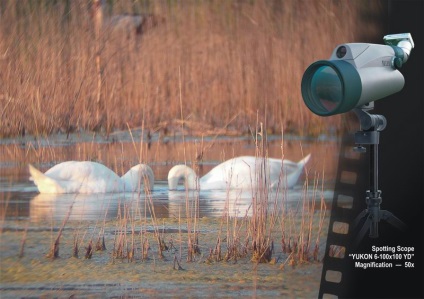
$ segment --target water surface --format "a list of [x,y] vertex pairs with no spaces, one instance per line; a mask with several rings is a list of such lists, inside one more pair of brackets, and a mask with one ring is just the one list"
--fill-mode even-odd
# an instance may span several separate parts
[[[34,222],[47,218],[62,219],[67,215],[72,204],[70,219],[81,220],[111,219],[116,217],[122,206],[135,207],[139,217],[146,216],[150,217],[153,209],[156,217],[165,218],[180,215],[187,199],[198,202],[199,216],[220,217],[228,207],[234,216],[248,215],[252,200],[252,194],[233,191],[202,191],[198,192],[168,191],[166,179],[169,169],[176,164],[186,164],[197,169],[200,176],[221,162],[236,156],[263,154],[263,150],[250,137],[227,137],[213,138],[191,137],[172,137],[162,138],[155,136],[146,141],[141,131],[135,131],[130,134],[126,132],[117,133],[107,138],[89,134],[83,134],[68,136],[60,134],[46,138],[30,137],[4,140],[0,145],[0,205],[4,220],[28,219]],[[155,174],[155,189],[149,194],[113,194],[77,195],[73,194],[57,195],[38,194],[36,187],[29,179],[27,164],[31,163],[43,171],[58,163],[70,160],[90,160],[102,163],[114,170],[121,175],[132,166],[140,162],[150,164]],[[333,139],[308,140],[295,137],[282,141],[281,136],[269,136],[265,153],[270,157],[282,157],[296,162],[311,152],[312,156],[307,166],[307,173],[303,175],[296,186],[289,190],[279,190],[270,192],[270,201],[286,205],[296,206],[306,194],[313,195],[319,200],[323,197],[327,203],[331,203],[338,151],[338,142]],[[308,181],[308,189],[303,185]]]
[[[138,129],[131,134],[124,132],[113,134],[107,138],[91,134],[60,135],[43,138],[30,137],[3,140],[0,147],[0,297],[5,298],[28,297],[132,297],[157,298],[194,296],[210,298],[244,296],[264,298],[277,297],[316,298],[318,293],[322,266],[320,259],[324,250],[329,217],[328,209],[331,205],[338,152],[338,141],[327,138],[308,140],[292,136],[282,141],[281,136],[270,136],[265,147],[248,137],[175,137],[146,136]],[[280,189],[267,192],[243,193],[237,190],[169,191],[166,179],[169,169],[176,164],[183,163],[195,168],[200,176],[222,161],[241,155],[255,155],[264,153],[270,157],[282,157],[296,162],[308,154],[312,154],[305,173],[293,189]],[[29,162],[44,171],[58,163],[69,160],[88,160],[101,162],[121,175],[132,166],[141,162],[149,164],[155,173],[154,191],[146,193],[93,194],[89,195],[77,194],[54,195],[40,194],[29,178],[27,166]],[[273,243],[273,262],[262,264],[253,263],[249,254],[235,258],[216,260],[216,250],[221,249],[223,258],[235,250],[240,253],[252,250],[252,236],[263,224]],[[84,258],[84,252],[101,238],[105,240],[106,250],[94,252],[90,258]],[[58,259],[48,258],[56,239],[60,248]],[[168,246],[160,255],[158,237]],[[191,254],[193,242],[197,242],[201,253]],[[73,257],[76,244],[79,249],[78,258]],[[267,218],[256,223],[258,214]],[[118,248],[125,248],[120,257]],[[306,250],[305,256],[298,250]]]

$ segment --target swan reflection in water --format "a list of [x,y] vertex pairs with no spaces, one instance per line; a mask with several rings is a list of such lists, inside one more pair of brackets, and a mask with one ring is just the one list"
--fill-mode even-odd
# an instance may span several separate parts
[[[220,217],[224,215],[227,215],[231,217],[237,217],[252,216],[252,196],[250,192],[244,192],[241,190],[233,190],[235,189],[226,191],[221,190],[207,191],[197,191],[193,190],[185,191],[181,191],[169,190],[168,195],[169,201],[168,205],[169,211],[169,215],[173,217],[192,217],[196,215],[194,212],[196,207],[198,206],[198,217]],[[188,206],[189,211],[186,210]]]
[[219,217],[223,216],[238,217],[252,216],[254,211],[258,211],[263,203],[268,203],[268,211],[273,212],[280,212],[284,209],[296,209],[300,208],[304,198],[312,204],[313,199],[318,207],[322,196],[325,201],[331,200],[333,196],[333,191],[327,190],[322,191],[310,190],[306,191],[302,188],[294,188],[296,189],[270,190],[265,194],[258,191],[254,193],[247,191],[235,189],[227,190],[207,190],[203,191],[189,190],[181,190],[175,191],[171,189],[168,193],[168,208],[170,217],[187,217],[187,201],[189,204],[191,216],[194,216],[193,209],[198,206],[198,217]]
[[[219,217],[226,215],[233,217],[239,217],[252,216],[254,208],[252,198],[256,198],[259,203],[262,197],[258,194],[252,197],[252,193],[240,190],[207,190],[203,191],[193,190],[182,190],[172,191],[163,186],[155,187],[155,191],[149,194],[139,193],[79,194],[37,194],[30,202],[30,219],[35,222],[56,220],[61,221],[69,215],[69,219],[78,221],[85,220],[93,221],[118,219],[124,217],[125,211],[127,216],[137,219],[151,217],[154,210],[154,216],[158,218],[177,218],[194,217],[196,213],[198,217]],[[275,204],[278,209],[287,208],[297,208],[306,192],[301,188],[280,192],[272,191],[268,193],[268,199],[269,209],[275,209]],[[319,203],[321,195],[327,200],[332,198],[332,192],[328,191],[318,195],[309,190],[307,197],[316,196],[315,200]],[[193,212],[198,208],[197,213]]]
[[119,207],[120,199],[116,194],[37,194],[30,202],[30,219],[33,221],[38,222],[46,220],[63,220],[69,213],[69,220],[95,220],[110,216],[114,214],[115,218]]
[[[159,215],[168,214],[167,209],[159,203],[155,203],[155,200],[146,199],[146,194],[128,193],[107,193],[103,194],[37,194],[30,202],[30,217],[31,221],[38,222],[52,220],[62,221],[69,216],[68,220],[75,220],[79,221],[84,220],[92,221],[103,220],[117,219],[129,216],[136,219],[141,217],[150,216],[150,210],[147,205],[152,201]],[[160,200],[163,205],[164,200]]]

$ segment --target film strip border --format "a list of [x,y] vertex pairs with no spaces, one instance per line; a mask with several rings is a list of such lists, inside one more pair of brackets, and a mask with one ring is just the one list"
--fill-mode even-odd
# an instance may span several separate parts
[[318,298],[332,298],[345,297],[349,296],[352,280],[348,255],[351,250],[356,231],[353,225],[355,219],[364,208],[365,204],[365,192],[367,187],[369,176],[369,172],[368,168],[369,158],[367,154],[354,151],[354,135],[348,135],[343,138],[340,148],[340,152],[338,168],[336,177],[335,188],[329,225],[320,286],[319,294]]

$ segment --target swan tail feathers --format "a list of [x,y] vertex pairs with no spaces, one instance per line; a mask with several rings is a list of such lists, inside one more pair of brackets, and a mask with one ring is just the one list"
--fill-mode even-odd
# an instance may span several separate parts
[[63,189],[58,182],[53,179],[49,177],[33,166],[33,165],[29,164],[29,170],[30,176],[29,180],[33,181],[34,183],[37,187],[40,193],[63,193]]
[[305,167],[306,163],[310,160],[311,154],[309,154],[297,163],[297,166],[291,175],[288,176],[287,181],[287,186],[290,188],[292,188],[298,181]]
[[298,162],[298,165],[302,168],[306,165],[309,160],[310,160],[311,154],[308,154],[307,156]]

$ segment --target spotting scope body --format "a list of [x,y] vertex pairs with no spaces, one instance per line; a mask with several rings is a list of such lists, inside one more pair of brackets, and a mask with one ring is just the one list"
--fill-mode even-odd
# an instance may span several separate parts
[[387,37],[397,37],[395,41],[403,47],[395,45],[384,45],[361,43],[351,43],[338,45],[334,50],[329,60],[322,60],[312,63],[306,70],[302,78],[301,91],[306,106],[314,113],[321,116],[328,116],[346,112],[374,101],[384,98],[401,90],[406,82],[399,69],[408,58],[413,45],[412,37],[408,34],[388,35],[384,40],[389,44],[395,40]]

